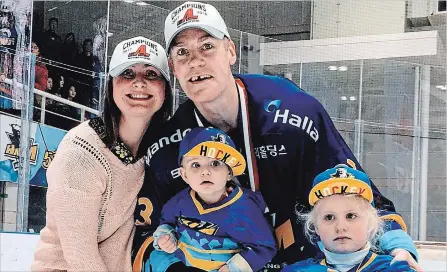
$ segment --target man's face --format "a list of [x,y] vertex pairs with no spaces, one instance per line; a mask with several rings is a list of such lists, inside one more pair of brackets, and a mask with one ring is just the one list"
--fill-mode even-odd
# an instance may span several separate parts
[[57,21],[53,20],[52,20],[49,22],[49,26],[50,30],[55,31],[57,30],[58,25]]
[[189,98],[195,103],[205,103],[214,101],[217,98],[227,89],[228,84],[235,84],[231,72],[230,66],[234,64],[236,60],[236,56],[234,44],[231,40],[225,39],[220,40],[214,38],[204,31],[200,29],[195,28],[193,29],[187,29],[178,34],[174,40],[172,48],[170,51],[170,65],[174,75],[179,81],[181,86]]
[[91,42],[85,42],[84,45],[84,51],[90,53],[92,52],[93,46]]

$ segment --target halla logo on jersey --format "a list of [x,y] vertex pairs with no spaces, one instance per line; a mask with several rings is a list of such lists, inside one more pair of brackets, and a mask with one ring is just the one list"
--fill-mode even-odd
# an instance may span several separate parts
[[288,109],[281,111],[280,107],[281,103],[281,100],[264,100],[264,110],[269,113],[275,112],[273,123],[278,123],[278,122],[291,125],[301,129],[307,133],[316,143],[319,138],[319,133],[313,124],[315,122],[307,116],[302,117],[298,115],[290,113],[290,110]]

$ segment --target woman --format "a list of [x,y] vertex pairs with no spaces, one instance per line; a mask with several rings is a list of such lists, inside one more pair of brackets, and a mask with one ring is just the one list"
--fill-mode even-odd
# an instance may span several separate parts
[[146,138],[167,120],[171,107],[171,90],[169,84],[169,70],[165,51],[160,45],[143,37],[136,37],[119,43],[115,49],[110,62],[110,74],[103,118],[95,118],[81,124],[69,131],[60,144],[47,173],[48,186],[46,227],[40,233],[41,240],[35,252],[35,259],[32,265],[32,271],[131,271],[131,247],[134,223],[133,216],[137,195],[142,185],[144,173],[144,165],[143,156],[148,148]]
[[61,47],[61,55],[60,59],[63,64],[69,65],[73,65],[74,58],[77,51],[77,46],[74,33],[71,32],[67,34],[66,33],[65,38],[63,44]]
[[48,79],[48,70],[44,62],[42,62],[41,56],[40,47],[34,40],[31,45],[31,52],[36,55],[35,76],[35,82],[34,87],[37,89],[44,91],[46,90]]

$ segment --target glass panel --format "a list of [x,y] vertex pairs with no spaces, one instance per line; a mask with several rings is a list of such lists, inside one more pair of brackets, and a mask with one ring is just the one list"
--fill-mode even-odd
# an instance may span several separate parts
[[354,120],[358,118],[358,105],[360,82],[360,61],[344,61],[340,62],[306,63],[303,66],[301,84],[302,89],[311,94],[321,102],[331,117],[335,119]]

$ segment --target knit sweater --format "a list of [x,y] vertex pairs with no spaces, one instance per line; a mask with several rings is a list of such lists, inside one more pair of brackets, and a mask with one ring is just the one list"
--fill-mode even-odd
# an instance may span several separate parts
[[[68,132],[61,142],[54,158],[47,172],[48,183],[46,225],[40,234],[40,240],[34,256],[35,258],[31,268],[34,271],[131,271],[131,249],[134,222],[133,215],[136,203],[137,195],[142,185],[144,174],[144,158],[134,159],[122,143],[108,148],[104,141],[103,124],[101,120],[94,119],[83,123]],[[88,122],[95,122],[98,126],[93,126]]]

